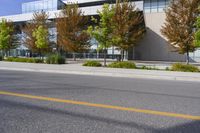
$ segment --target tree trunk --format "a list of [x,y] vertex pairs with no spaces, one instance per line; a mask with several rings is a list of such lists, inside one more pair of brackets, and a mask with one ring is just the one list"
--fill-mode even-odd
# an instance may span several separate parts
[[106,49],[104,49],[104,67],[106,67],[106,57],[107,53]]
[[97,51],[97,60],[99,57],[99,51]]
[[42,53],[40,49],[39,52],[40,59],[42,59]]
[[30,53],[29,57],[32,57],[32,51],[30,51]]
[[124,50],[121,50],[121,60],[119,60],[123,62],[124,60]]
[[186,57],[186,64],[189,64],[190,63],[189,56],[189,50],[187,50]]
[[63,49],[60,47],[58,47],[57,50],[57,54],[63,55]]
[[73,53],[73,60],[76,61],[76,53]]
[[3,60],[5,56],[5,51],[3,49],[2,51],[2,56]]
[[11,53],[9,49],[7,53],[8,53],[8,56],[11,56]]
[[5,53],[5,57],[8,57],[8,50],[6,50]]

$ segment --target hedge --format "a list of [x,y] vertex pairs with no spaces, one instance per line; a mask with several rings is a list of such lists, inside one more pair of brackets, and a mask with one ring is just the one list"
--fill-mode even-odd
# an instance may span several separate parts
[[122,68],[131,69],[135,69],[136,67],[135,63],[126,61],[124,62],[114,62],[108,65],[108,67],[113,68]]
[[49,64],[65,64],[66,62],[65,57],[64,57],[59,54],[50,54],[49,56],[48,54],[45,60],[46,63]]
[[174,63],[176,64],[173,64],[171,69],[172,71],[176,71],[189,72],[199,72],[200,71],[198,67],[192,65],[188,65],[179,63]]
[[103,65],[98,61],[86,61],[83,65],[83,66],[96,67],[101,67]]
[[21,62],[34,63],[43,63],[43,60],[42,59],[32,58],[24,58],[12,57],[8,57],[4,60],[6,61],[15,62]]

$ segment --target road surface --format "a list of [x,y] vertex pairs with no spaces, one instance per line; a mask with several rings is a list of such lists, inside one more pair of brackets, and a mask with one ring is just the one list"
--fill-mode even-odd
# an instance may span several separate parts
[[0,133],[200,133],[200,83],[194,82],[171,81],[138,79],[128,78],[120,78],[93,76],[85,76],[61,74],[24,72],[16,71],[4,71],[0,70]]

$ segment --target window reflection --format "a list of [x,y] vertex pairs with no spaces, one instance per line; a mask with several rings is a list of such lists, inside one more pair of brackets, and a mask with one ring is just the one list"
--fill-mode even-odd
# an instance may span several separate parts
[[25,3],[22,4],[22,13],[30,13],[40,11],[44,10],[42,11],[51,11],[59,9],[64,6],[64,3],[62,1],[58,0],[43,0],[39,1],[36,1]]
[[164,11],[168,5],[169,4],[169,0],[144,0],[144,11],[147,13],[153,12],[151,13],[156,12],[164,12]]

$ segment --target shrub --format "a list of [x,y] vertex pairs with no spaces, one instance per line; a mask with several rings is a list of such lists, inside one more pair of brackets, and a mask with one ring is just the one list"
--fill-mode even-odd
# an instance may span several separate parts
[[166,71],[170,71],[170,68],[168,67],[165,68]]
[[83,65],[83,66],[96,67],[101,67],[103,65],[98,61],[86,61]]
[[43,63],[45,62],[41,59],[34,59],[34,63]]
[[51,54],[47,56],[45,62],[48,64],[65,64],[65,57],[64,57],[59,54]]
[[199,71],[198,67],[191,65],[189,65],[178,63],[174,64],[173,64],[171,69],[172,71],[176,71],[189,72],[199,72],[200,70]]
[[135,69],[136,67],[135,63],[131,62],[114,62],[110,64],[109,63],[108,67],[113,68],[122,68],[131,69]]
[[12,57],[8,57],[4,60],[6,61],[15,62],[21,62],[34,63],[43,63],[43,60],[42,59],[30,58],[22,58]]
[[145,66],[143,65],[142,67],[138,67],[138,69],[151,70],[161,70],[155,67],[151,67]]

